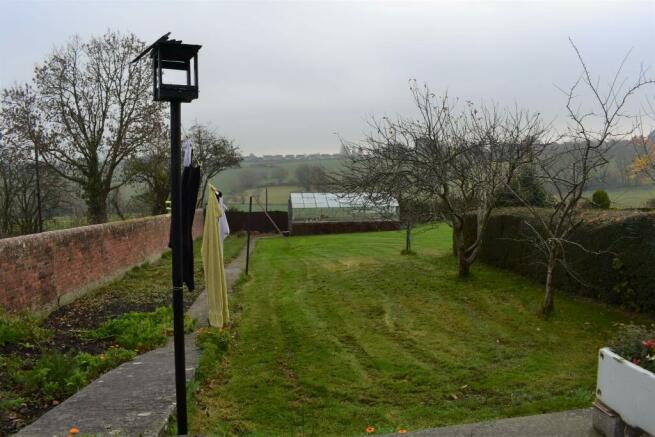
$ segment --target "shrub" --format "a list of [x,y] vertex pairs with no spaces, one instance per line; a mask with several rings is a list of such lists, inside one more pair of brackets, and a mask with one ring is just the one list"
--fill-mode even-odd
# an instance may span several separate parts
[[[527,202],[528,205],[542,207],[547,205],[549,201],[549,197],[541,182],[539,181],[533,168],[525,168],[518,173],[510,182],[511,189],[506,188],[498,195],[497,206],[501,207],[522,206]],[[515,194],[516,192],[520,198]]]
[[[153,312],[131,312],[110,320],[106,322],[96,330],[90,333],[91,338],[98,339],[106,339],[113,338],[116,344],[124,348],[140,352],[144,352],[164,345],[173,331],[173,312],[171,307],[161,307]],[[194,321],[185,315],[185,332],[191,332]]]
[[610,209],[610,199],[608,193],[604,190],[600,189],[593,192],[592,198],[592,203],[596,208],[605,209]]
[[651,325],[650,327],[630,324],[619,324],[619,330],[617,334],[610,344],[610,348],[617,354],[626,359],[652,372],[655,372],[655,325]]

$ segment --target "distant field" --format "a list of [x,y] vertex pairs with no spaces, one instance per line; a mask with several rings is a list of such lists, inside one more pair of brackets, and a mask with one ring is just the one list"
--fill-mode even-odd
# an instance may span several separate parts
[[[297,167],[304,164],[311,165],[321,165],[327,172],[338,170],[343,161],[339,159],[310,159],[312,160],[252,162],[243,163],[241,167],[226,170],[213,179],[213,183],[224,193],[227,206],[244,210],[248,210],[248,197],[252,194],[255,198],[253,202],[253,211],[258,211],[262,209],[257,203],[256,198],[263,206],[265,202],[265,186],[268,185],[268,210],[287,210],[287,203],[290,192],[304,191],[302,187],[296,185],[294,173]],[[253,169],[257,171],[259,180],[254,182],[261,188],[245,190],[239,190],[239,179],[244,169]],[[276,167],[287,169],[288,175],[280,186],[280,181],[272,177],[271,172]]]
[[[238,208],[242,210],[248,210],[249,195],[253,195],[253,211],[258,211],[262,210],[265,204],[266,194],[265,195],[266,188],[256,188],[256,189],[236,194],[226,195],[226,206],[234,208]],[[302,187],[295,185],[284,185],[280,186],[274,186],[268,187],[268,211],[286,211],[288,206],[289,193],[294,192],[303,191]]]
[[240,168],[234,168],[226,170],[213,179],[213,182],[225,192],[229,193],[234,191],[238,184],[238,179],[241,172],[247,168],[258,170],[265,174],[259,185],[274,184],[280,183],[269,176],[271,171],[275,167],[284,168],[289,172],[285,182],[291,182],[295,179],[294,175],[295,169],[299,166],[304,164],[313,165],[320,165],[327,171],[332,171],[337,170],[341,165],[342,159],[315,159],[313,160],[277,161],[259,162],[244,162]]
[[[645,203],[647,200],[655,198],[655,185],[650,185],[648,186],[622,187],[623,188],[611,188],[605,189],[609,196],[613,208],[633,208],[646,207]],[[584,193],[585,197],[591,198],[594,190],[591,190]]]

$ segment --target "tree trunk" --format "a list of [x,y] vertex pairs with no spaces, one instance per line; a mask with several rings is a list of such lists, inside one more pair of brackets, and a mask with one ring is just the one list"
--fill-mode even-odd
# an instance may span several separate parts
[[544,316],[550,316],[554,310],[554,296],[553,275],[557,260],[557,256],[554,250],[551,250],[548,260],[547,266],[546,279],[545,295],[543,305],[541,311]]
[[453,229],[455,244],[455,249],[456,255],[458,259],[458,265],[459,277],[467,277],[470,272],[470,263],[467,258],[466,253],[466,249],[463,231],[463,226],[455,225]]
[[87,208],[87,219],[90,224],[107,223],[107,207],[108,191],[103,187],[100,178],[95,178],[87,182],[86,186],[83,187],[85,200]]
[[406,239],[405,244],[406,242],[405,252],[410,254],[411,250],[411,233],[412,227],[411,223],[407,223],[406,230]]
[[458,255],[459,277],[463,278],[469,276],[470,270],[470,264],[467,259],[464,253],[461,251]]

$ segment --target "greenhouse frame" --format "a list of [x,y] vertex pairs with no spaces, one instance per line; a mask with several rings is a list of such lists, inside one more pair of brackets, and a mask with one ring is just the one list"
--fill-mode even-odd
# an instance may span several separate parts
[[376,230],[381,227],[375,224],[386,223],[399,223],[399,205],[395,199],[382,203],[373,202],[363,195],[342,193],[290,193],[288,208],[289,226],[290,230],[304,224],[357,223],[360,230],[362,224],[371,223]]

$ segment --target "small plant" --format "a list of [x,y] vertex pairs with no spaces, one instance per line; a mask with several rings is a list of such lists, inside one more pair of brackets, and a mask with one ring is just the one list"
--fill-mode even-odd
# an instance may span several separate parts
[[31,368],[13,372],[14,381],[24,387],[28,393],[33,394],[40,393],[46,400],[58,400],[70,396],[98,376],[122,363],[131,359],[135,356],[135,352],[119,348],[110,348],[106,353],[98,355],[93,355],[86,353],[75,354],[71,352],[64,353],[58,352],[50,352],[39,357]]
[[8,398],[0,398],[0,413],[5,414],[9,411],[19,408],[24,401],[24,399],[19,397],[13,398],[12,396]]
[[[131,312],[110,320],[106,322],[96,330],[90,333],[91,338],[98,339],[108,339],[113,338],[116,344],[124,348],[137,351],[141,353],[164,345],[173,331],[173,313],[171,307],[161,307],[153,312]],[[185,332],[191,332],[194,321],[189,317],[185,315]]]
[[39,358],[31,369],[25,370],[18,373],[18,382],[25,386],[28,392],[35,393],[41,393],[46,400],[57,400],[69,396],[87,383],[86,375],[75,365],[74,359],[74,355],[70,353],[51,352],[43,355]]
[[637,365],[655,373],[655,325],[645,326],[630,324],[619,324],[619,330],[614,340],[610,343],[610,347],[615,353]]
[[48,337],[49,331],[39,327],[37,321],[32,317],[28,316],[22,317],[12,316],[0,313],[0,347],[8,344],[12,344],[30,342],[38,342]]
[[592,203],[596,208],[603,209],[609,209],[611,204],[610,199],[608,193],[604,190],[600,189],[593,192],[592,198]]

